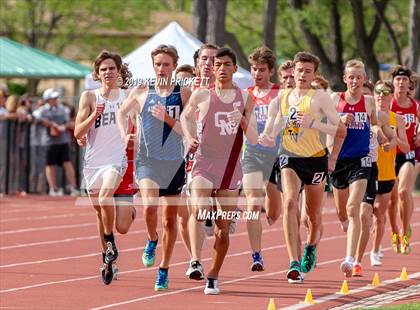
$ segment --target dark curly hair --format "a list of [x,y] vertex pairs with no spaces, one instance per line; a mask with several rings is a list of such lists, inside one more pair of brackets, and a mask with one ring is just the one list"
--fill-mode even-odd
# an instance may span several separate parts
[[99,81],[99,67],[102,62],[107,59],[112,59],[115,63],[120,74],[122,79],[121,88],[126,89],[130,78],[132,77],[132,73],[129,71],[128,66],[125,62],[124,64],[121,57],[119,54],[110,52],[105,50],[103,50],[96,58],[93,64],[93,71],[92,76],[95,81]]

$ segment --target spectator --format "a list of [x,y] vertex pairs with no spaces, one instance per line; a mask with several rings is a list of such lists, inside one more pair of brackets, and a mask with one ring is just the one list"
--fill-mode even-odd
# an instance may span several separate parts
[[49,187],[49,194],[52,196],[62,195],[62,191],[59,191],[56,183],[55,170],[55,165],[63,166],[70,188],[70,194],[73,196],[80,194],[76,189],[75,175],[73,166],[70,160],[69,147],[70,137],[67,130],[70,120],[68,109],[61,104],[58,104],[59,93],[53,89],[48,89],[43,93],[43,98],[46,102],[45,108],[42,109],[41,113],[41,117],[43,124],[47,129],[46,141],[47,147],[47,161],[46,174]]
[[7,120],[9,114],[5,106],[6,99],[8,95],[7,88],[5,85],[0,85],[0,149],[3,151],[0,151],[0,198],[4,195],[6,191],[6,173],[7,157],[7,153],[3,150],[7,150],[7,124],[6,120]]
[[30,159],[31,163],[30,165],[29,188],[30,193],[46,193],[45,183],[46,184],[45,178],[46,156],[46,148],[47,132],[45,127],[43,126],[41,118],[41,114],[45,104],[44,100],[40,99],[34,105],[32,114],[33,120],[30,131]]

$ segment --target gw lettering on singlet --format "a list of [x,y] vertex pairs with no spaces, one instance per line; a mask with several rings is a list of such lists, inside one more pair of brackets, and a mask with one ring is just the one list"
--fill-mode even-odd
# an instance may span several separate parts
[[[220,135],[236,135],[238,131],[239,124],[233,123],[228,121],[227,116],[230,112],[216,112],[215,115],[215,126],[219,128],[220,128]],[[232,103],[234,110],[236,107],[236,109],[240,107],[242,103],[238,102],[234,102]]]

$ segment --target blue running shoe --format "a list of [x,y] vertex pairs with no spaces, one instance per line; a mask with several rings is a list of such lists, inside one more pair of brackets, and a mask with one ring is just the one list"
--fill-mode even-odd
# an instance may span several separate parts
[[254,252],[252,255],[253,262],[251,266],[251,271],[263,271],[264,269],[264,265],[262,257],[260,253],[261,252]]
[[303,281],[303,276],[301,272],[301,265],[299,261],[291,261],[289,268],[289,270],[287,273],[288,282],[291,283],[302,283]]
[[163,291],[168,289],[168,269],[165,269],[159,268],[155,284],[154,289],[156,291]]
[[301,271],[305,273],[309,272],[315,267],[316,263],[316,246],[314,245],[306,245],[304,250],[303,257],[301,263]]
[[143,253],[142,258],[143,265],[146,267],[150,267],[154,265],[155,261],[155,257],[157,255],[155,254],[158,241],[159,240],[154,241],[148,240]]

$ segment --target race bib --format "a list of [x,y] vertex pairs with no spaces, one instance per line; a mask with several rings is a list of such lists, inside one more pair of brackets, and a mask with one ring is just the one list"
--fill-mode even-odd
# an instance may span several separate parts
[[372,167],[371,157],[370,156],[366,156],[366,157],[361,158],[361,166],[364,167]]
[[324,176],[324,172],[317,172],[316,174],[315,172],[312,182],[312,184],[315,185],[321,184]]
[[279,164],[280,168],[282,168],[288,164],[288,156],[286,155],[281,155],[279,158]]
[[355,115],[355,120],[353,121],[360,123],[366,123],[368,120],[367,113],[365,112],[356,112]]
[[415,157],[415,151],[413,150],[405,154],[406,159],[409,160],[414,159]]

